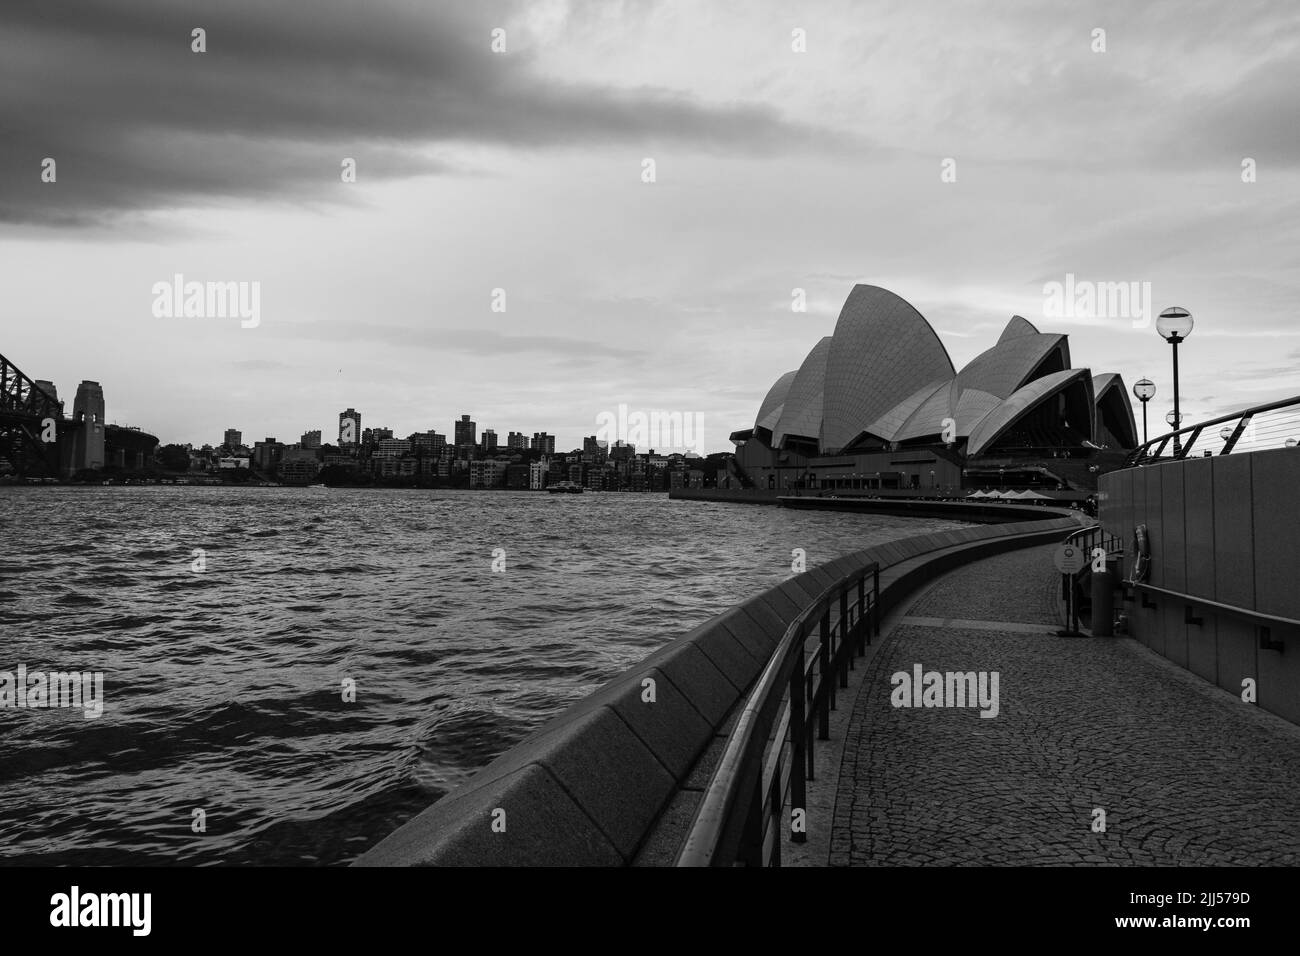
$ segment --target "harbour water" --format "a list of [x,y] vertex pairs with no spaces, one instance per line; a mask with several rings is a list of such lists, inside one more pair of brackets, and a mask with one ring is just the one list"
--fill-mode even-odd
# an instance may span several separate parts
[[0,671],[103,673],[104,703],[98,718],[72,708],[0,707],[0,864],[344,864],[546,720],[664,643],[750,594],[790,577],[793,549],[804,549],[808,567],[883,541],[961,526],[954,522],[677,501],[655,494],[546,495],[534,493],[261,488],[0,488]]

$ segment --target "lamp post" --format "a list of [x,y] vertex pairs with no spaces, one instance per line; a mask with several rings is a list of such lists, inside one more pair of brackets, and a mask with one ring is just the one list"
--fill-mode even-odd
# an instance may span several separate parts
[[931,478],[932,485],[932,489],[938,488],[935,477],[936,473],[934,469],[931,469],[929,473]]
[[1147,443],[1148,439],[1147,432],[1147,404],[1156,393],[1156,388],[1153,382],[1143,377],[1133,387],[1133,394],[1141,401],[1143,418],[1143,445]]
[[[1174,405],[1173,414],[1177,420],[1181,421],[1179,401],[1179,375],[1177,346],[1191,334],[1194,324],[1191,313],[1183,308],[1175,306],[1163,310],[1157,321],[1157,331],[1173,348],[1172,360],[1173,372]],[[1174,435],[1174,457],[1181,457],[1181,443],[1179,437]]]
[[1004,476],[1005,472],[1005,468],[1000,466],[998,470],[999,470],[1000,482],[1000,490],[1005,490],[1005,481]]

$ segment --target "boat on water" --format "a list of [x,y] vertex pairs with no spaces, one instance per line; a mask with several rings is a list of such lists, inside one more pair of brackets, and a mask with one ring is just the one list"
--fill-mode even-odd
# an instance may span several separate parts
[[551,494],[562,493],[582,494],[584,490],[582,486],[574,482],[568,481],[562,481],[555,484],[548,486],[546,490]]

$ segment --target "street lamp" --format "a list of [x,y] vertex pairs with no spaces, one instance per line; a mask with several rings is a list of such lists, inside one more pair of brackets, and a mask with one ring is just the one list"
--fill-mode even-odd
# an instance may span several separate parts
[[[1157,332],[1172,346],[1174,403],[1173,415],[1181,422],[1179,403],[1179,379],[1177,346],[1191,334],[1194,324],[1191,313],[1183,308],[1175,306],[1163,310],[1157,321]],[[1174,435],[1174,456],[1179,457],[1181,453],[1181,443],[1179,437]]]
[[1000,490],[1005,490],[1005,479],[1004,481],[1005,467],[999,467],[1000,485]]
[[1150,379],[1142,378],[1133,387],[1133,395],[1138,398],[1142,405],[1143,421],[1143,444],[1147,444],[1147,404],[1156,393],[1156,387]]

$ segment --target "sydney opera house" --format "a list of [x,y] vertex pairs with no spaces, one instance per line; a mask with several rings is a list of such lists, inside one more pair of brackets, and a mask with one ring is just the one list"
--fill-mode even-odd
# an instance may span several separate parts
[[1013,315],[996,343],[957,372],[941,340],[926,319],[904,299],[878,286],[856,285],[844,304],[833,333],[814,344],[799,367],[781,376],[766,393],[751,428],[730,435],[737,449],[730,481],[737,486],[765,489],[857,489],[952,493],[1001,485],[1084,495],[1095,487],[1096,474],[1114,467],[1137,442],[1133,411],[1121,376],[1072,367],[1067,335],[1041,332],[1023,317]]

